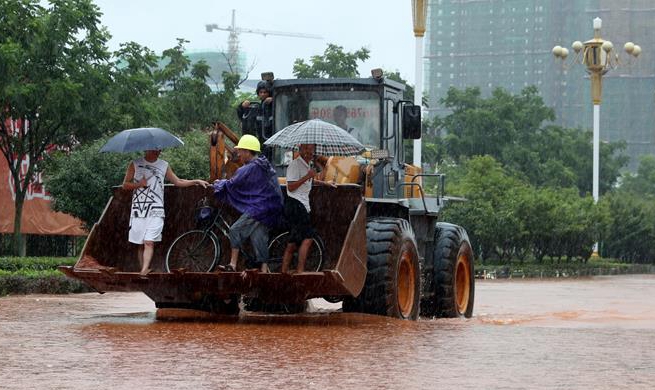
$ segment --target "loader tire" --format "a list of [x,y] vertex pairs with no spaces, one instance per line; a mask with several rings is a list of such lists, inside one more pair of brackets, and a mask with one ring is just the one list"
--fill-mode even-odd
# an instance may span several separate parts
[[421,313],[425,316],[434,316],[439,318],[472,317],[474,301],[474,271],[473,264],[474,258],[470,243],[466,232],[462,227],[447,223],[437,223],[435,231],[435,238],[432,263],[426,262],[423,272],[424,281],[421,303]]
[[420,291],[420,269],[418,253],[414,234],[408,221],[397,218],[374,218],[367,221],[367,266],[368,270],[364,287],[358,297],[344,299],[343,306],[343,312],[361,312],[375,314],[404,319],[417,320],[419,313]]

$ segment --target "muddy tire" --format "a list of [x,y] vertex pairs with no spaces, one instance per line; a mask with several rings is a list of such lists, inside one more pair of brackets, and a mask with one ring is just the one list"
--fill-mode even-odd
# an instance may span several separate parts
[[435,316],[439,318],[472,317],[474,302],[474,271],[473,264],[474,258],[470,243],[466,232],[462,227],[447,223],[437,223],[435,231],[435,238],[432,262],[424,264],[423,275],[424,279],[421,306],[421,313],[425,316]]
[[420,297],[420,268],[417,247],[413,232],[408,221],[396,218],[374,218],[367,221],[367,264],[368,270],[363,290],[357,298],[348,298],[343,301],[343,312],[361,312],[388,316],[397,318],[414,320],[418,318]]

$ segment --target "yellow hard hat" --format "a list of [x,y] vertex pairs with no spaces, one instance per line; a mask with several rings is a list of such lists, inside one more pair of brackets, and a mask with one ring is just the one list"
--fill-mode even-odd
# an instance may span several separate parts
[[261,152],[260,142],[259,141],[256,137],[252,135],[246,134],[241,137],[236,147],[236,148],[245,149],[257,152]]

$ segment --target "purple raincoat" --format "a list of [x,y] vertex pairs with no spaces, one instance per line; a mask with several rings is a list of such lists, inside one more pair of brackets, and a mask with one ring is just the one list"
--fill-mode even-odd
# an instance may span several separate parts
[[275,227],[281,222],[283,211],[283,197],[274,168],[262,154],[251,160],[237,170],[232,178],[217,181],[213,184],[215,197],[221,201],[227,201],[237,210],[264,224],[269,227]]

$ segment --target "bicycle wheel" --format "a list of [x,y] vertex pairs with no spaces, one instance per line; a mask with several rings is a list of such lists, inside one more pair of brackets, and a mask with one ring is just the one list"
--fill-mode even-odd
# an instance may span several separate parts
[[168,272],[177,269],[184,269],[190,272],[209,272],[213,269],[220,254],[220,246],[216,238],[213,233],[201,230],[193,230],[180,235],[170,246],[166,256],[166,268]]
[[[280,272],[281,270],[282,259],[289,239],[289,232],[283,232],[273,239],[269,245],[269,256],[270,260],[269,265],[270,272]],[[322,266],[324,251],[324,247],[320,238],[316,237],[312,239],[312,244],[309,250],[305,265],[305,272],[319,272]],[[294,254],[289,269],[296,269],[298,262],[298,253],[297,250]]]

